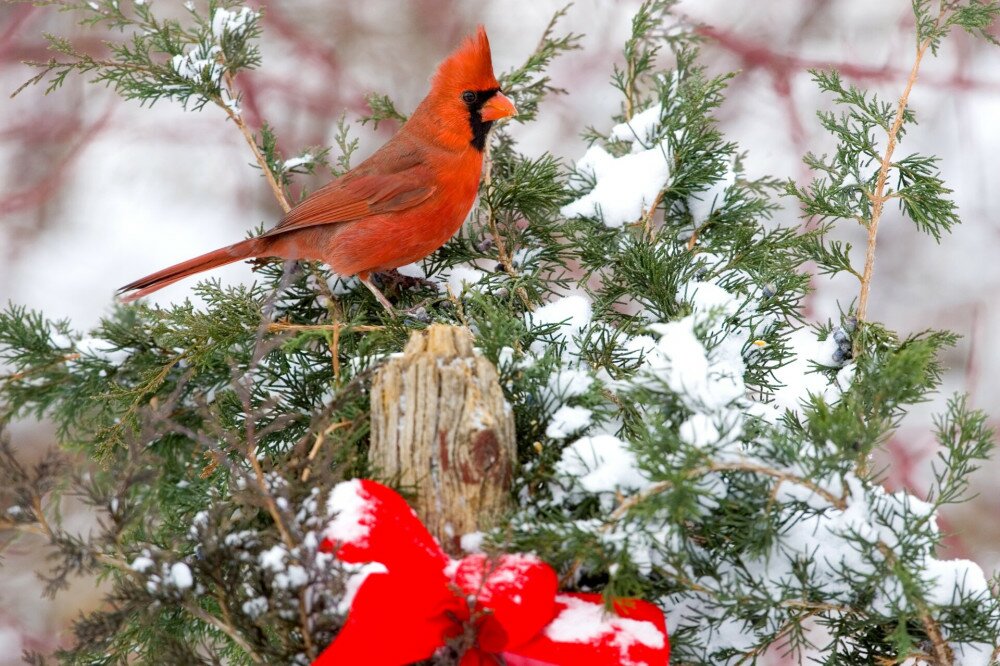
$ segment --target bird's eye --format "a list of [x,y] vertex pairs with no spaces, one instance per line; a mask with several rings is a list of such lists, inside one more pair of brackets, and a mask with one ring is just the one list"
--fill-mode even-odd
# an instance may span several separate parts
[[470,104],[476,101],[476,93],[472,91],[464,91],[462,94],[462,99],[466,104]]

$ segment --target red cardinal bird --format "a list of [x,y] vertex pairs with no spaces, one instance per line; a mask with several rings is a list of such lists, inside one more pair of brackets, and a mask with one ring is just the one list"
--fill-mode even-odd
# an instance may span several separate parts
[[244,259],[269,257],[323,261],[341,276],[357,275],[383,306],[393,313],[390,303],[370,281],[370,273],[393,269],[424,258],[442,245],[458,230],[473,205],[481,176],[483,153],[492,123],[517,113],[513,103],[502,94],[493,72],[489,42],[483,26],[442,63],[433,77],[429,93],[396,135],[363,163],[315,192],[289,211],[275,227],[262,235],[224,247],[141,278],[119,289],[127,303],[194,274]]

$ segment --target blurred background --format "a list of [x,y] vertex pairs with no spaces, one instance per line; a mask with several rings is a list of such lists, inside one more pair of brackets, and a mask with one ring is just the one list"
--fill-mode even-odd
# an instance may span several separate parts
[[[21,61],[49,59],[42,32],[70,37],[78,47],[96,55],[106,52],[100,32],[76,26],[73,15],[23,4],[2,4],[0,14],[0,299],[42,310],[50,319],[69,318],[78,331],[93,325],[109,310],[115,288],[137,277],[242,237],[251,226],[274,223],[279,211],[237,131],[217,107],[191,113],[164,101],[147,109],[76,77],[48,97],[39,86],[7,99],[33,72]],[[945,181],[953,190],[964,223],[939,246],[890,209],[882,222],[870,316],[905,334],[928,328],[950,328],[964,337],[944,360],[949,369],[941,395],[912,413],[887,445],[882,460],[889,489],[925,493],[936,451],[931,418],[953,391],[969,391],[974,404],[1000,417],[1000,356],[991,346],[1000,334],[1000,186],[991,160],[1000,152],[1000,49],[955,33],[935,59],[926,59],[910,103],[921,125],[911,130],[898,150],[939,155]],[[332,142],[336,120],[345,112],[349,121],[366,111],[366,92],[387,93],[405,113],[422,98],[436,63],[480,22],[488,26],[497,72],[519,64],[533,49],[559,0],[370,0],[364,3],[285,0],[254,4],[265,9],[262,69],[239,77],[245,119],[256,129],[265,118],[275,129],[286,157]],[[837,67],[849,82],[876,90],[892,101],[901,92],[913,58],[913,22],[909,0],[680,0],[675,13],[706,37],[702,61],[713,73],[740,71],[718,116],[727,135],[746,149],[748,174],[807,179],[802,153],[831,151],[832,141],[821,132],[814,110],[830,107],[809,79],[808,68]],[[587,124],[608,131],[619,102],[608,83],[638,1],[576,0],[561,28],[585,34],[581,49],[559,59],[551,69],[552,82],[569,93],[544,102],[537,123],[513,129],[523,152],[577,159],[587,148],[578,135]],[[0,666],[18,663],[22,647],[47,652],[71,639],[65,627],[78,613],[100,602],[100,588],[86,580],[56,602],[44,599],[34,571],[43,556],[40,540],[27,536],[6,547],[0,575]],[[947,534],[944,556],[974,559],[989,573],[1000,566],[1000,497],[991,481],[1000,469],[997,462],[976,474],[977,498],[946,511],[940,526]],[[856,296],[856,284],[817,279],[807,307],[816,321],[832,317]],[[28,462],[53,444],[52,431],[43,423],[19,423],[6,432]],[[362,158],[393,133],[395,125],[356,127]],[[155,302],[184,299],[196,281],[188,280],[154,295]],[[238,264],[211,274],[227,281],[249,280],[249,268]],[[68,523],[84,531],[94,518],[79,507],[67,507]],[[790,226],[798,222],[797,206],[788,199],[777,220]],[[861,229],[844,229],[844,237],[862,248]],[[162,12],[182,11],[179,2],[161,0]]]

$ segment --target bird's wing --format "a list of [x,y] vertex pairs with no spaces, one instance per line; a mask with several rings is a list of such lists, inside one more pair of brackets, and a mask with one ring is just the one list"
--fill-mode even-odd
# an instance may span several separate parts
[[435,191],[432,172],[421,160],[395,161],[393,172],[380,169],[351,172],[318,190],[288,212],[278,225],[263,235],[272,236],[307,227],[350,221],[369,216],[399,211],[412,207],[428,199]]

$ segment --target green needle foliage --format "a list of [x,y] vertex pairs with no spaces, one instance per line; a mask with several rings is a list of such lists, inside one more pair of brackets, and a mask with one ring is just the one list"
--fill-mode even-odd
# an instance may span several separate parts
[[[938,238],[959,220],[933,158],[912,155],[885,162],[885,135],[900,139],[913,115],[843,82],[835,72],[815,72],[815,79],[846,111],[819,117],[839,143],[834,156],[805,156],[816,180],[804,185],[746,175],[739,146],[723,137],[714,119],[730,76],[711,76],[698,63],[697,41],[674,25],[668,0],[647,0],[638,11],[610,85],[621,97],[621,114],[584,134],[592,144],[583,160],[524,155],[505,125],[493,132],[479,202],[461,232],[413,272],[380,278],[401,316],[389,317],[366,290],[313,264],[260,262],[250,285],[225,286],[209,278],[195,288],[205,305],[119,306],[91,332],[12,303],[0,315],[0,423],[32,417],[53,420],[63,449],[30,469],[19,464],[7,442],[0,449],[0,526],[9,534],[40,533],[50,542],[46,592],[56,595],[74,575],[101,575],[112,581],[107,605],[75,623],[76,643],[52,656],[29,655],[31,663],[309,663],[333,638],[346,618],[349,571],[319,549],[331,487],[345,478],[381,476],[367,464],[369,408],[366,388],[383,358],[402,349],[410,333],[434,321],[467,326],[496,368],[516,419],[519,459],[513,516],[487,539],[488,552],[533,550],[559,570],[563,587],[650,599],[666,610],[674,664],[753,664],[772,648],[825,664],[990,663],[1000,632],[1000,608],[976,565],[936,560],[938,508],[964,499],[970,475],[993,446],[985,416],[956,395],[936,424],[941,453],[925,498],[884,491],[869,456],[889,437],[910,408],[938,388],[943,370],[937,356],[956,336],[933,330],[905,339],[848,311],[841,322],[803,328],[799,306],[811,278],[802,265],[811,259],[821,274],[862,276],[853,248],[826,237],[840,219],[873,227],[876,194],[894,200],[918,227]],[[190,10],[184,20],[160,19],[151,3],[55,3],[87,22],[122,32],[102,61],[53,36],[54,57],[30,80],[56,90],[70,73],[82,73],[143,104],[167,98],[194,110],[214,105],[243,127],[233,74],[261,65],[257,42],[267,16],[225,0]],[[270,125],[251,138],[259,164],[280,195],[302,173],[349,170],[358,143],[342,118],[334,145],[281,156]],[[552,60],[579,47],[579,36],[559,31],[559,10],[524,63],[500,78],[525,123],[535,121],[547,96],[562,93],[545,72]],[[915,2],[918,48],[934,51],[954,25],[988,38],[997,2],[946,2],[939,16],[929,2]],[[58,520],[59,496],[76,494],[102,515],[101,529],[86,537],[71,533]],[[782,229],[769,220],[783,192],[796,196],[811,226]],[[372,95],[370,122],[406,120],[388,96]],[[637,195],[631,188],[653,171],[663,176]],[[614,216],[623,201],[637,211],[623,223]],[[432,663],[458,663],[446,649]]]

